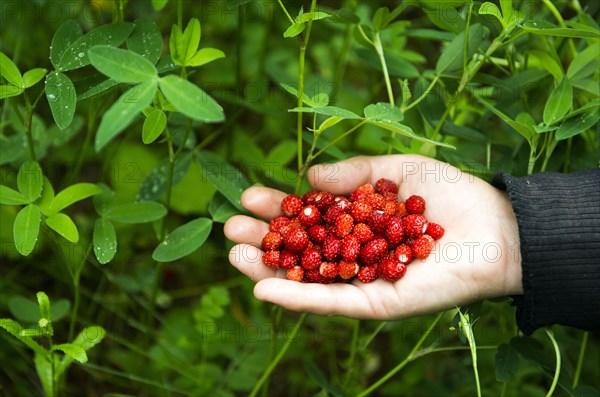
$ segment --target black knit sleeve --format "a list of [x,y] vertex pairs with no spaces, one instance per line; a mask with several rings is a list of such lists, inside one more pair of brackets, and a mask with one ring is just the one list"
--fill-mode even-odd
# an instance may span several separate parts
[[496,174],[491,182],[494,186],[508,192],[518,223],[522,261],[522,275],[523,295],[515,297],[514,302],[517,307],[517,325],[526,334],[530,334],[540,327],[556,323],[588,330],[600,331],[600,168],[570,174],[542,173],[520,178],[503,173]]

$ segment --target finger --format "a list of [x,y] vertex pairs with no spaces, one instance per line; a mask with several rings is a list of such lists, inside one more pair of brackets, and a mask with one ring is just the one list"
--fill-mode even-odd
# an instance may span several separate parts
[[256,247],[261,247],[262,239],[269,230],[269,226],[265,222],[243,215],[236,215],[227,220],[224,226],[224,235],[230,240],[236,243],[243,243],[250,244]]
[[245,244],[238,244],[231,249],[229,253],[229,260],[231,264],[254,281],[258,281],[268,278],[273,278],[278,276],[278,271],[263,264],[262,259],[263,252],[259,249],[251,245]]
[[242,206],[262,218],[269,220],[281,214],[280,205],[282,200],[286,195],[284,192],[266,187],[255,186],[247,189],[242,193],[241,200]]
[[331,284],[301,283],[284,279],[266,278],[256,284],[254,292],[257,299],[274,303],[295,311],[316,313],[326,315],[342,315],[350,317],[367,319],[378,318],[386,318],[390,315],[384,307],[378,308],[370,304],[362,288],[349,284]]
[[387,156],[359,156],[335,163],[316,165],[309,170],[308,177],[312,185],[317,189],[330,191],[335,194],[347,194],[359,186],[365,183],[370,183],[374,184],[379,178],[387,178],[399,184],[403,179],[403,170],[405,170],[404,164],[421,163],[429,160],[424,157],[416,155],[391,155]]

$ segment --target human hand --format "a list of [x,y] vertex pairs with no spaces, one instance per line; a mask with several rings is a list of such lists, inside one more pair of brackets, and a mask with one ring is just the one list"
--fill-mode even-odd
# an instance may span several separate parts
[[[292,310],[369,319],[400,319],[444,310],[483,299],[522,293],[521,278],[521,260],[516,219],[507,195],[477,177],[467,174],[448,164],[418,155],[390,155],[375,157],[356,157],[334,164],[314,166],[309,173],[309,180],[316,190],[326,190],[336,194],[348,194],[362,184],[369,182],[373,184],[380,178],[387,178],[399,184],[399,197],[402,201],[414,194],[424,197],[427,203],[425,214],[430,221],[443,225],[446,233],[436,244],[430,256],[424,260],[415,259],[409,265],[404,277],[393,283],[379,279],[369,284],[359,282],[327,284],[302,283],[285,279],[285,269],[273,270],[262,263],[261,239],[268,231],[268,223],[243,215],[234,216],[225,223],[225,235],[237,244],[230,252],[229,259],[232,264],[256,282],[254,293],[257,299],[271,302]],[[280,202],[287,195],[280,191],[263,187],[251,187],[242,194],[241,202],[245,208],[267,221],[280,214]]]

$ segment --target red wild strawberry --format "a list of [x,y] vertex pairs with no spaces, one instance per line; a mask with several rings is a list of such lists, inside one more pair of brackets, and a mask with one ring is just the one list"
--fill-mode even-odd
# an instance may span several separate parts
[[365,222],[370,216],[372,211],[372,207],[364,201],[356,201],[352,203],[350,213],[356,222]]
[[345,213],[348,213],[350,209],[350,202],[347,200],[342,200],[338,201],[334,201],[329,208],[326,213],[324,217],[325,221],[330,224],[334,224],[338,216]]
[[379,210],[373,210],[370,218],[367,223],[370,227],[373,232],[377,234],[383,234],[387,228],[390,218],[390,216],[383,211]]
[[316,203],[315,197],[319,194],[319,191],[313,190],[309,190],[311,191],[307,191],[302,197],[302,200],[305,205],[315,205]]
[[334,201],[335,197],[332,193],[328,192],[320,192],[314,198],[315,204],[319,210],[323,213],[329,208]]
[[281,262],[280,257],[280,251],[267,251],[263,254],[262,261],[263,263],[269,267],[276,269],[280,266]]
[[377,181],[376,180],[375,189],[378,193],[383,194],[387,192],[392,192],[390,193],[397,194],[398,192],[398,185],[392,181],[388,179],[384,178],[382,178]]
[[416,238],[422,235],[425,231],[427,227],[427,220],[424,216],[416,214],[412,214],[403,218],[403,225],[405,233],[408,237]]
[[360,243],[362,244],[367,242],[373,239],[374,235],[371,229],[368,225],[363,223],[360,223],[354,226],[353,235],[355,235]]
[[305,270],[304,275],[304,281],[310,283],[327,283],[327,280],[320,274],[319,269],[318,267],[317,269],[313,269]]
[[406,211],[410,214],[422,214],[425,210],[425,200],[420,196],[416,195],[412,195],[407,199],[405,203]]
[[272,232],[280,232],[281,228],[289,224],[290,223],[290,219],[285,216],[281,215],[274,218],[270,221],[269,226],[269,230]]
[[382,195],[377,193],[375,193],[368,195],[365,199],[365,200],[373,209],[378,210],[383,210],[385,206],[386,201]]
[[401,243],[404,236],[403,222],[401,217],[394,216],[391,217],[386,230],[386,234],[387,240],[390,244],[390,245],[395,246]]
[[383,211],[387,214],[391,216],[394,216],[396,212],[396,202],[390,201],[386,201],[384,206]]
[[388,192],[384,192],[386,193],[381,193],[386,201],[392,201],[390,202],[396,203],[398,200],[397,194],[396,193]]
[[406,244],[402,244],[395,249],[394,254],[394,258],[406,265],[407,265],[411,262],[413,258],[413,254],[411,248]]
[[303,280],[304,274],[304,270],[301,266],[296,266],[292,268],[287,270],[286,278],[289,280],[301,282]]
[[285,238],[286,235],[291,231],[297,229],[301,229],[302,225],[298,218],[288,218],[289,222],[288,224],[283,226],[279,229],[279,233]]
[[302,255],[301,262],[301,266],[305,269],[313,269],[318,268],[321,263],[321,252],[314,248],[307,248]]
[[293,252],[301,252],[305,250],[308,245],[309,241],[308,235],[306,231],[302,229],[294,229],[287,233],[284,238],[286,248]]
[[353,233],[345,236],[342,242],[341,248],[341,252],[342,258],[346,261],[352,261],[356,260],[360,252],[360,243],[357,237]]
[[411,247],[414,257],[420,259],[424,259],[428,257],[432,250],[434,246],[434,239],[426,234],[421,236],[415,240]]
[[345,213],[340,215],[336,218],[335,225],[335,233],[340,239],[351,233],[354,225],[354,220],[350,214]]
[[281,209],[284,215],[288,217],[294,217],[298,215],[303,207],[303,203],[301,198],[294,194],[292,194],[287,196],[282,200],[281,205]]
[[354,191],[353,191],[349,197],[350,201],[356,201],[363,200],[369,195],[375,192],[374,188],[371,184],[367,183],[360,186]]
[[365,266],[361,267],[359,271],[357,276],[358,280],[362,282],[363,283],[370,283],[374,281],[378,278],[378,273],[376,264],[371,266]]
[[320,265],[319,269],[319,273],[324,277],[327,279],[332,279],[338,276],[339,274],[339,266],[337,263],[333,262],[322,262]]
[[328,234],[328,232],[325,226],[321,225],[317,225],[313,226],[308,229],[308,233],[311,240],[315,243],[320,244],[324,241]]
[[299,260],[298,256],[290,251],[286,249],[285,248],[282,252],[281,250],[280,259],[280,267],[284,268],[285,269],[290,269],[297,265]]
[[355,261],[346,261],[344,260],[339,263],[339,274],[341,278],[346,280],[350,279],[358,274],[359,268],[359,264]]
[[443,227],[440,225],[436,223],[428,223],[425,233],[431,236],[434,240],[438,240],[439,239],[443,236],[445,231]]
[[312,205],[308,205],[302,209],[298,217],[303,226],[311,226],[319,223],[321,219],[321,215],[319,211],[316,206]]
[[387,258],[381,262],[381,263],[378,267],[378,273],[379,277],[390,282],[394,282],[400,279],[406,272],[406,266],[396,259],[392,258]]
[[407,215],[406,206],[405,208],[405,203],[400,201],[396,205],[396,210],[395,215],[403,217]]
[[361,262],[365,265],[371,265],[377,263],[387,252],[388,248],[388,244],[386,240],[382,238],[377,238],[365,244],[361,249],[359,254]]
[[340,253],[342,243],[339,239],[332,235],[329,235],[323,243],[321,248],[321,252],[324,258],[329,261],[332,261],[336,259]]
[[283,242],[283,238],[280,233],[276,232],[268,232],[263,238],[261,246],[264,251],[272,250],[276,250],[280,247]]

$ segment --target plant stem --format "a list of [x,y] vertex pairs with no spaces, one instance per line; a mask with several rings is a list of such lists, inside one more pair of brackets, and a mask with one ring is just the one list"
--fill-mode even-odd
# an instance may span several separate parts
[[[304,74],[306,49],[309,41],[313,21],[312,19],[307,22],[306,30],[299,36],[300,47],[299,56],[298,85],[298,90],[297,107],[303,107],[304,83]],[[298,111],[296,127],[297,139],[297,165],[299,173],[303,167],[303,135],[302,137],[303,131],[303,113]],[[302,179],[299,174],[296,184],[295,190],[297,194],[301,188]],[[310,12],[313,13],[316,7],[316,0],[312,0]]]
[[407,111],[417,105],[428,95],[435,85],[439,79],[439,74],[436,74],[431,82],[424,92],[416,99],[407,106],[402,109],[401,109],[403,113]]
[[583,334],[579,355],[575,372],[573,379],[572,388],[576,388],[579,382],[580,377],[583,365],[583,363],[586,351],[589,332],[585,331]]
[[90,107],[87,123],[86,134],[84,141],[80,150],[76,164],[74,168],[73,175],[73,182],[77,181],[79,178],[84,159],[90,143],[93,132],[93,129],[95,121],[95,117],[96,113],[95,108]]
[[345,383],[347,384],[351,378],[353,371],[354,364],[358,343],[359,338],[360,320],[355,319],[353,326],[353,332],[350,347],[351,348],[347,366],[346,375],[345,377],[346,379]]
[[550,339],[553,345],[555,352],[556,362],[556,366],[555,373],[552,384],[546,396],[547,397],[551,397],[554,392],[557,385],[560,373],[561,367],[561,355],[559,347],[554,337],[553,332],[549,329],[545,329],[546,333]]
[[337,97],[340,93],[344,75],[345,71],[347,56],[351,46],[354,29],[354,25],[348,25],[345,32],[344,39],[340,53],[338,57],[337,63],[334,75],[334,91],[331,97],[331,103],[336,103]]
[[366,121],[362,121],[333,140],[326,145],[310,158],[307,162],[312,161],[323,153],[328,149],[336,144],[336,143],[344,138],[359,128],[363,125],[368,121],[364,120]]
[[256,383],[253,388],[249,396],[250,397],[255,397],[263,384],[267,380],[274,369],[281,360],[285,355],[291,344],[294,340],[308,313],[303,313],[300,317],[296,323],[292,332],[283,346],[277,355],[269,365],[265,371]]
[[179,27],[183,30],[183,4],[182,6],[183,1],[181,0],[177,0],[177,19]]
[[436,317],[429,327],[417,342],[406,358],[400,363],[385,375],[372,385],[358,394],[357,397],[363,397],[371,393],[378,388],[397,373],[399,371],[410,362],[414,355],[430,334],[435,326],[443,316],[445,312],[440,312]]
[[392,106],[395,106],[395,102],[388,70],[380,37],[379,32],[377,32],[374,37],[373,44],[379,58],[381,64],[387,91],[388,98],[389,102]]
[[286,16],[292,25],[293,24],[295,23],[294,20],[289,13],[284,5],[281,0],[277,0],[281,8]]
[[[548,8],[558,22],[561,27],[566,27],[564,20],[562,16],[558,10],[552,2],[548,0],[542,0],[543,4]],[[572,58],[574,58],[575,57],[577,52],[573,41],[572,38],[568,37],[567,40],[569,48]]]
[[75,325],[77,321],[78,312],[80,300],[80,277],[81,271],[85,263],[91,252],[93,245],[90,243],[83,257],[82,262],[75,273],[73,275],[74,299],[74,302],[70,318],[68,342],[72,342],[74,335]]
[[564,163],[563,169],[563,173],[567,173],[569,169],[570,164],[570,160],[572,145],[572,141],[573,137],[569,137],[567,141],[567,147],[566,147]]
[[[273,360],[275,355],[277,344],[277,337],[279,332],[279,328],[284,310],[281,306],[272,305],[271,316],[272,323],[271,330],[271,335],[269,343],[269,347],[267,363],[271,363]],[[268,397],[268,392],[270,380],[270,377],[268,377],[261,388],[263,397]]]

